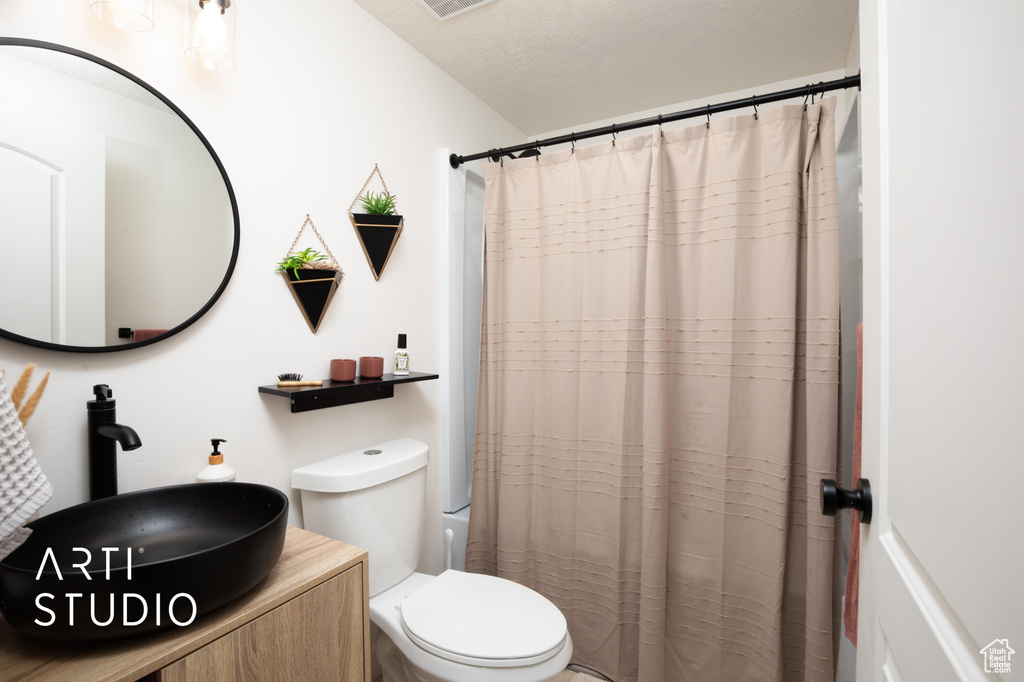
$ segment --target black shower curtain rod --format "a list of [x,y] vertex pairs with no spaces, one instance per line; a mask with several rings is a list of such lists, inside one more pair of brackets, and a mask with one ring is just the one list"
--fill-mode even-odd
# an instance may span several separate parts
[[504,148],[492,149],[488,151],[464,156],[451,154],[449,160],[452,168],[457,168],[464,162],[487,158],[497,162],[504,155],[514,159],[513,153],[533,151],[532,156],[539,155],[539,147],[570,143],[584,139],[605,135],[702,116],[707,116],[732,110],[748,107],[760,105],[799,97],[812,98],[819,95],[823,96],[825,92],[861,86],[861,78],[859,74],[827,82],[821,82],[764,95],[755,95],[751,97],[657,116],[563,135]]

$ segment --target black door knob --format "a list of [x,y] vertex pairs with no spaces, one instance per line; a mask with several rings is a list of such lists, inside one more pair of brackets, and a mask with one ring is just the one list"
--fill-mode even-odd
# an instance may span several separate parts
[[861,523],[869,524],[872,516],[872,502],[870,485],[868,479],[860,478],[856,490],[849,491],[837,486],[836,481],[831,479],[821,479],[821,494],[822,514],[831,516],[835,516],[840,509],[848,508],[857,509]]

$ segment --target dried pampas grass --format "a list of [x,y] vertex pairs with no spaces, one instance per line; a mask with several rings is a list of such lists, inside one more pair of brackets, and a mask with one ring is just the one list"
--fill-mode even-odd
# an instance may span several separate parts
[[11,392],[11,398],[22,424],[25,425],[34,412],[41,398],[51,373],[46,372],[39,384],[25,403],[25,397],[28,392],[30,381],[35,368],[35,364],[29,364],[25,369]]

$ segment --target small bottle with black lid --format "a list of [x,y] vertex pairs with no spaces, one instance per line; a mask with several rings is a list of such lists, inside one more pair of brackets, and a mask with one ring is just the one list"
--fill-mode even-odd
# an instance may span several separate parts
[[409,356],[407,348],[407,334],[398,334],[397,348],[395,354],[394,369],[393,374],[396,376],[404,376],[409,374]]

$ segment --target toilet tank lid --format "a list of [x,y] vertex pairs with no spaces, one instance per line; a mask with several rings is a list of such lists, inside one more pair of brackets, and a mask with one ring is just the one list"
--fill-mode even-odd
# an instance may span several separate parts
[[292,476],[292,487],[301,490],[334,493],[357,491],[390,481],[425,467],[428,460],[428,448],[426,444],[415,440],[403,438],[356,450],[295,469]]

